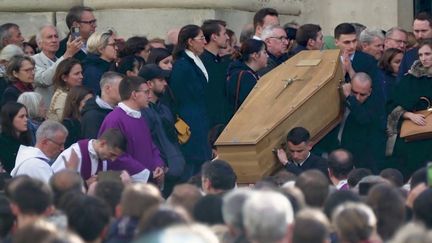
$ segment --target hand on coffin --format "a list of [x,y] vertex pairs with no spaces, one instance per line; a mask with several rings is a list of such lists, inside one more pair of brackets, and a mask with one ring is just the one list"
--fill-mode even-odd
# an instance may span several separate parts
[[279,162],[283,164],[285,166],[288,162],[287,154],[286,153],[283,149],[279,148],[278,150],[277,148],[277,155]]
[[346,83],[342,85],[343,95],[344,93],[345,98],[347,98],[351,93],[351,85],[350,83]]
[[417,125],[421,126],[425,126],[426,124],[425,116],[422,114],[417,114],[410,112],[405,112],[403,115],[403,117],[410,120],[416,124]]

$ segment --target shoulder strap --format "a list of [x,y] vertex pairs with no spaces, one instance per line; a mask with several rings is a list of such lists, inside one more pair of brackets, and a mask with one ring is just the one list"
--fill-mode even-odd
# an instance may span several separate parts
[[236,112],[239,107],[239,97],[240,87],[241,79],[243,75],[243,73],[246,71],[242,70],[241,70],[238,77],[236,85],[236,90],[234,106],[234,109]]
[[88,149],[89,139],[82,139],[84,140],[80,140],[77,142],[80,149],[81,155],[82,155],[82,159],[80,171],[81,176],[86,180],[90,178],[91,176],[91,162],[90,155]]

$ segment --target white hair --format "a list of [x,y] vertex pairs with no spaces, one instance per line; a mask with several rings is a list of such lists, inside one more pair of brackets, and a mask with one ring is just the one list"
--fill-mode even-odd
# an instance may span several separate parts
[[36,35],[36,42],[39,48],[41,48],[42,34],[42,33],[44,29],[50,27],[48,28],[53,28],[58,34],[58,29],[53,25],[48,23],[43,25],[39,28],[39,29]]
[[13,56],[23,56],[24,54],[24,52],[21,47],[18,46],[14,44],[10,44],[6,46],[0,51],[0,61],[5,61],[9,62]]
[[227,193],[223,198],[222,212],[223,218],[225,223],[233,226],[239,229],[243,229],[243,216],[242,209],[245,202],[252,194],[253,196],[253,191],[248,188],[238,188]]
[[34,92],[24,92],[18,97],[17,102],[23,104],[27,109],[28,114],[30,118],[37,118],[39,115],[40,106],[43,99],[42,100],[43,96],[38,93]]
[[68,132],[67,128],[60,123],[56,121],[52,120],[45,120],[39,127],[36,132],[36,143],[37,143],[44,139],[53,139],[58,131],[63,132],[67,137],[68,133]]
[[247,199],[243,208],[243,213],[244,227],[247,235],[253,240],[260,243],[267,243],[278,242],[285,237],[288,227],[293,221],[294,216],[293,209],[289,200],[280,193],[272,191],[257,191],[248,199]]
[[372,29],[366,28],[360,33],[359,40],[361,43],[365,43],[370,44],[376,38],[378,38],[382,40],[385,38],[383,33],[382,30],[378,29]]
[[269,38],[274,36],[274,30],[279,29],[284,30],[282,31],[286,31],[279,25],[268,25],[270,26],[266,26],[263,30],[261,34],[261,39],[264,40],[268,39]]

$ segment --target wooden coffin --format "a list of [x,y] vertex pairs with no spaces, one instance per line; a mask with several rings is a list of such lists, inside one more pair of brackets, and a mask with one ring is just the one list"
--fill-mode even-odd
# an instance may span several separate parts
[[265,176],[269,175],[281,166],[273,151],[285,141],[288,131],[297,126],[303,126],[311,132],[312,141],[316,142],[320,139],[340,122],[343,113],[341,98],[340,84],[343,77],[343,73],[338,50],[327,50],[325,51],[304,51],[291,58],[261,78],[251,92],[245,101],[231,120],[216,142],[219,158],[229,162],[237,174],[239,183],[253,183]]

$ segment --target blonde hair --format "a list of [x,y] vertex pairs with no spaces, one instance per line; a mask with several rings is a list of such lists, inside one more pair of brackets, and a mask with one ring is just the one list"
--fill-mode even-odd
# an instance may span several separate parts
[[109,42],[109,38],[115,34],[114,30],[109,29],[109,30],[101,32],[95,32],[91,35],[87,41],[87,46],[89,54],[90,53],[99,55],[101,54],[100,50],[106,48]]

